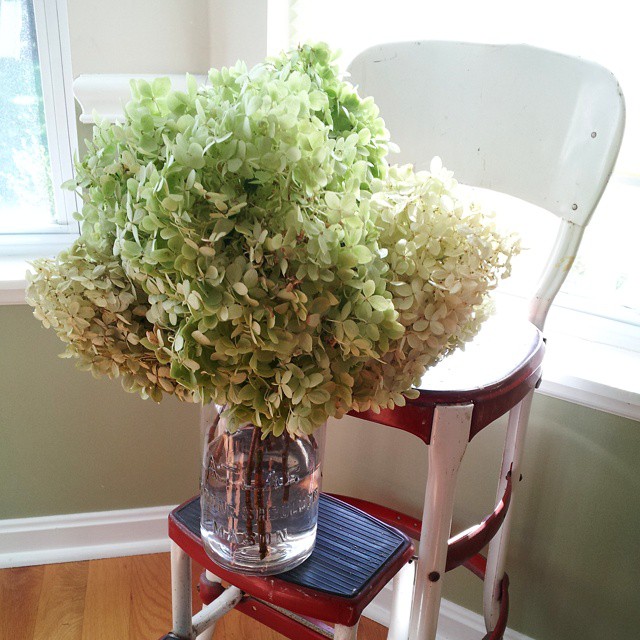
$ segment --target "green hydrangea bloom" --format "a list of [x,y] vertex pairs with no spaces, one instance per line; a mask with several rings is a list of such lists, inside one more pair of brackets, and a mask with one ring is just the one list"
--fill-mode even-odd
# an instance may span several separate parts
[[389,136],[371,98],[361,99],[352,86],[340,78],[326,45],[303,46],[248,70],[244,65],[209,72],[209,84],[199,87],[189,78],[187,93],[172,90],[167,79],[134,82],[124,124],[98,124],[74,183],[83,192],[82,235],[72,248],[53,261],[37,260],[27,295],[39,318],[69,344],[67,350],[95,373],[122,377],[125,388],[159,400],[163,393],[226,405],[232,426],[249,421],[276,435],[309,433],[332,416],[339,417],[353,408],[394,406],[429,365],[469,336],[477,326],[484,295],[507,264],[511,249],[476,215],[459,215],[460,206],[447,203],[447,181],[413,174],[412,168],[388,169]]

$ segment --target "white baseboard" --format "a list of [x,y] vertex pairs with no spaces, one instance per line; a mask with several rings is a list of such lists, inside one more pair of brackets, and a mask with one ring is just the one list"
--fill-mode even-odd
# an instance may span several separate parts
[[0,520],[0,568],[46,564],[162,552],[170,550],[167,532],[167,517],[173,506],[157,507],[102,512],[71,514],[7,520]]
[[[173,507],[164,506],[147,508],[6,520],[0,520],[0,568],[37,565],[163,552],[168,551],[170,546],[167,534],[167,516]],[[479,640],[485,633],[482,616],[444,599],[441,605],[437,640]],[[365,616],[385,626],[389,624],[392,595],[391,583],[385,588],[364,611]],[[508,629],[503,640],[533,640],[528,637]]]
[[[478,614],[447,600],[443,599],[441,603],[438,625],[437,640],[480,640],[486,633],[483,617]],[[392,597],[391,583],[389,583],[364,611],[363,615],[385,626],[389,626]],[[504,640],[534,640],[529,637],[508,628],[504,636]]]

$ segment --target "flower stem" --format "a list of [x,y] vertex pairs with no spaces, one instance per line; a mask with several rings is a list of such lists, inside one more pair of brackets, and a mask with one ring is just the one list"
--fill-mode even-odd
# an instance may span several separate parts
[[285,432],[282,437],[285,438],[284,447],[282,455],[282,465],[283,495],[283,503],[287,503],[289,498],[289,491],[288,466],[289,450],[290,438],[289,434]]
[[254,469],[254,462],[256,447],[260,438],[259,428],[254,427],[248,457],[245,479],[245,498],[246,520],[246,530],[250,543],[254,543],[255,539],[253,529],[253,508],[251,496],[251,485]]
[[[266,531],[266,523],[267,515],[264,506],[264,481],[262,472],[264,448],[264,444],[259,437],[256,448],[256,459],[255,478],[258,537],[260,560],[264,559],[268,554]],[[255,430],[259,432],[258,428]]]

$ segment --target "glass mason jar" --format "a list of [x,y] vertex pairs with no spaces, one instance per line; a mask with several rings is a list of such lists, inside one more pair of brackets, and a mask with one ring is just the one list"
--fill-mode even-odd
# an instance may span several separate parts
[[201,488],[201,534],[206,552],[218,565],[237,572],[254,575],[270,575],[286,571],[302,563],[312,552],[316,537],[320,472],[320,453],[316,436],[292,438],[284,434],[279,437],[270,435],[262,440],[260,429],[250,424],[243,425],[233,433],[228,433],[226,421],[220,418],[222,408],[218,407],[218,414],[205,440]]

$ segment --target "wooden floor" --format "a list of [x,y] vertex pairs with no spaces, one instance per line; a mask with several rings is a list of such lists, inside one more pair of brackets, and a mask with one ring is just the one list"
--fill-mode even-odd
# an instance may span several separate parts
[[[171,628],[170,562],[168,554],[150,555],[0,570],[0,640],[157,640]],[[232,612],[218,623],[213,640],[280,640],[284,637],[245,616]],[[363,618],[357,640],[384,640],[387,629],[369,620]],[[194,579],[199,575],[199,568],[194,566]],[[194,608],[199,602],[194,588]]]

